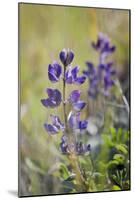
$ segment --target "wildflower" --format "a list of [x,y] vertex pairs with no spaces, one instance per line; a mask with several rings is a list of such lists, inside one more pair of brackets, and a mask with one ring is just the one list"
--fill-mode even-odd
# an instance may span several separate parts
[[55,82],[59,81],[62,71],[62,67],[56,62],[53,62],[53,64],[49,64],[48,69],[48,76],[50,81],[55,83]]
[[52,124],[49,124],[45,123],[44,126],[46,130],[49,134],[57,134],[61,129],[63,131],[65,127],[64,126],[64,125],[60,120],[58,116],[51,115]]
[[63,49],[60,53],[59,58],[60,56],[60,59],[64,66],[67,66],[73,61],[74,55],[73,51],[68,49],[66,50],[67,49]]
[[73,90],[69,96],[69,100],[71,103],[75,103],[79,100],[81,92],[80,90]]
[[87,153],[88,152],[90,152],[91,148],[90,144],[87,145],[82,143],[83,142],[71,142],[71,143],[69,142],[67,137],[64,135],[63,135],[61,139],[60,148],[61,148],[61,152],[64,154],[68,154],[75,153],[77,155],[83,155]]
[[81,131],[87,128],[87,126],[88,122],[85,120],[81,121],[80,118],[80,112],[74,113],[71,112],[69,115],[68,119],[70,128],[74,130],[75,129],[79,129]]
[[79,90],[75,90],[73,91],[72,91],[69,97],[69,101],[72,103],[74,110],[79,111],[83,109],[86,105],[86,103],[84,101],[80,100],[79,100],[81,92]]
[[79,85],[84,83],[86,79],[86,76],[82,76],[84,75],[77,77],[79,76],[77,76],[79,71],[79,67],[77,66],[73,68],[70,66],[69,65],[69,69],[66,71],[65,78],[67,84],[78,84]]
[[61,101],[62,101],[61,96],[61,94],[59,90],[57,89],[46,88],[48,89],[46,90],[49,98],[45,99],[43,99],[41,100],[42,104],[46,107],[54,108],[60,105]]
[[96,44],[95,42],[92,42],[92,46],[95,50],[100,51],[101,54],[107,54],[107,55],[114,52],[115,50],[115,46],[114,45],[112,46],[111,47],[110,40],[105,34],[101,33],[100,34],[99,32],[98,37]]

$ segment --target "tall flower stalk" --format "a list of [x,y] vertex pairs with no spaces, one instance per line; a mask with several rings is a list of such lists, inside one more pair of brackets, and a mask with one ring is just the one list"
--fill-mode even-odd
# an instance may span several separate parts
[[[87,104],[82,100],[80,100],[81,90],[74,90],[70,93],[68,97],[66,97],[66,88],[67,84],[70,85],[74,84],[76,85],[80,85],[84,83],[86,79],[85,75],[78,76],[79,70],[79,66],[72,67],[71,64],[74,58],[74,54],[72,50],[64,49],[60,52],[59,57],[63,67],[56,61],[48,65],[48,74],[49,80],[53,83],[59,82],[62,78],[63,85],[63,89],[61,93],[58,89],[47,88],[46,93],[47,91],[48,98],[41,100],[42,104],[47,108],[53,109],[63,104],[63,109],[64,123],[60,120],[59,116],[54,115],[50,115],[51,123],[45,123],[44,126],[45,130],[51,135],[57,134],[62,131],[62,133],[60,145],[60,149],[63,154],[68,155],[68,157],[75,173],[77,182],[83,188],[83,192],[87,190],[85,181],[80,169],[77,156],[86,154],[90,152],[90,144],[84,144],[76,139],[76,134],[82,134],[86,130],[87,126],[87,121],[80,119],[81,112]],[[66,108],[67,104],[71,104],[72,108],[68,114]]]

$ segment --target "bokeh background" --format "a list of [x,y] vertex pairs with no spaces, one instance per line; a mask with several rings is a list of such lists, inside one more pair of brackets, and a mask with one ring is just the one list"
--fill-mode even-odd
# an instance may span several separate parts
[[[89,60],[97,64],[98,60],[97,54],[93,50],[90,45],[91,41],[96,41],[98,32],[102,32],[106,34],[111,38],[111,42],[116,45],[117,49],[115,54],[111,57],[115,62],[121,84],[128,101],[129,99],[129,12],[126,10],[105,9],[73,7],[56,6],[29,4],[19,3],[19,62],[20,84],[20,119],[19,147],[20,157],[19,173],[20,177],[19,184],[20,194],[25,196],[29,195],[54,194],[62,192],[60,188],[60,183],[57,178],[53,178],[51,174],[59,165],[63,158],[59,151],[58,146],[60,136],[52,137],[48,136],[43,127],[44,122],[48,120],[49,114],[53,112],[57,113],[62,117],[62,107],[54,110],[49,110],[43,107],[40,101],[42,98],[46,97],[45,90],[48,87],[60,88],[63,86],[59,83],[53,84],[49,81],[47,76],[48,64],[53,62],[53,60],[59,60],[59,52],[64,48],[71,48],[75,53],[75,57],[73,63],[74,66],[78,64],[81,70],[85,69],[85,61]],[[86,84],[80,88],[83,90],[83,99],[88,86]],[[67,92],[73,89],[68,87]],[[86,110],[84,114],[86,117]]]

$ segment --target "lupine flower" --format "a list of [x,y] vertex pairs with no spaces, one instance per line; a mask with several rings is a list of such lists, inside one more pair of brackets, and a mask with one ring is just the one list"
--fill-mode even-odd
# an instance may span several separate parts
[[115,46],[113,46],[115,45],[111,46],[110,41],[108,37],[102,33],[100,33],[99,32],[98,37],[96,44],[95,42],[92,42],[92,45],[95,50],[100,51],[101,54],[106,53],[106,54],[113,53],[115,50]]
[[69,64],[73,61],[74,55],[73,51],[68,49],[63,49],[60,53],[59,58],[60,56],[60,59],[64,66],[66,66],[71,65]]
[[49,124],[45,123],[44,126],[46,130],[48,133],[54,135],[52,134],[57,134],[60,130],[63,131],[64,129],[65,128],[63,122],[62,124],[58,116],[51,115],[52,124]]
[[91,148],[89,143],[88,145],[81,143],[83,142],[77,142],[73,143],[72,141],[72,143],[68,142],[68,139],[64,134],[61,139],[60,147],[63,154],[68,154],[75,153],[77,155],[82,155],[88,153],[86,152],[90,152]]
[[82,76],[84,75],[77,77],[79,76],[77,76],[79,71],[79,67],[77,66],[73,68],[70,66],[69,65],[69,69],[66,71],[65,78],[67,84],[78,84],[79,85],[84,83],[86,79],[86,76]]
[[70,128],[74,130],[77,129],[79,129],[81,131],[87,128],[87,126],[88,122],[85,120],[81,121],[80,118],[80,112],[74,113],[71,112],[69,115],[68,119]]
[[48,69],[48,75],[49,79],[51,82],[55,82],[59,81],[62,71],[62,67],[56,62],[53,62],[53,64],[49,64]]
[[86,105],[86,103],[84,101],[80,100],[79,100],[81,92],[79,90],[75,90],[73,91],[72,91],[69,97],[69,100],[72,104],[74,110],[79,111],[83,109]]
[[90,144],[87,145],[82,143],[83,142],[77,142],[76,145],[76,151],[78,155],[85,154],[85,153],[90,152],[91,148]]
[[41,100],[42,104],[46,107],[54,108],[60,105],[60,104],[62,100],[60,91],[57,89],[46,88],[48,89],[46,90],[49,98],[45,99],[43,99]]
[[81,92],[80,90],[73,90],[69,96],[69,100],[71,103],[75,103],[79,100]]
[[54,125],[60,130],[64,130],[65,128],[64,124],[60,121],[59,117],[54,115],[51,115],[51,117],[53,125]]

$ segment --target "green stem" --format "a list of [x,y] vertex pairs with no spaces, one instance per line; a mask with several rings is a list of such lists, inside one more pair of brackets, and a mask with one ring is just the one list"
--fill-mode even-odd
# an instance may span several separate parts
[[63,84],[63,112],[64,118],[65,128],[65,132],[68,132],[68,128],[67,119],[66,106],[66,87],[65,78],[66,68],[64,65],[64,71]]

